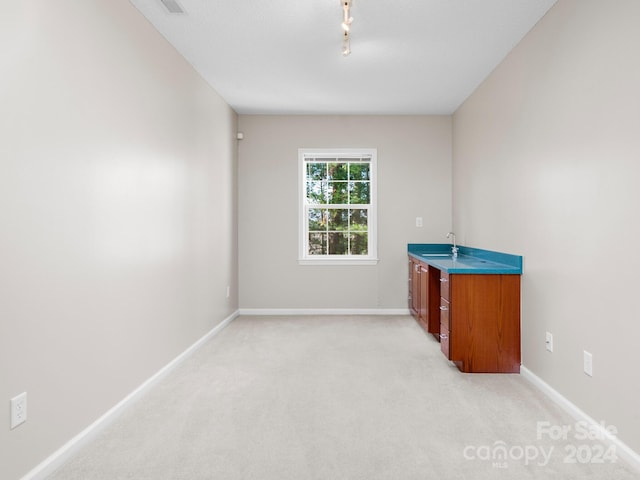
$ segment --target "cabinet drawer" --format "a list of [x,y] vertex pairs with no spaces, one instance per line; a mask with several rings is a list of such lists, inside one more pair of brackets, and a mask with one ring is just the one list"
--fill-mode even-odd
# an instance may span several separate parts
[[447,359],[451,360],[450,353],[450,347],[449,349],[450,341],[450,335],[449,330],[442,327],[441,324],[440,339],[440,345],[442,353],[446,356]]
[[440,298],[440,328],[449,331],[451,330],[450,325],[450,302],[443,298]]
[[441,271],[440,276],[440,291],[441,297],[447,300],[450,300],[449,291],[450,293],[450,278],[448,273],[444,271]]

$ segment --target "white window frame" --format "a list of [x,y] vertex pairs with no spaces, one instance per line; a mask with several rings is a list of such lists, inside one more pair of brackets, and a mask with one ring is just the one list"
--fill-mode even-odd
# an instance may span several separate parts
[[[302,265],[374,265],[378,263],[377,248],[377,148],[362,148],[318,149],[300,148],[298,154],[299,182],[299,248],[298,263]],[[306,204],[306,181],[305,158],[324,158],[328,159],[349,158],[361,158],[370,156],[370,199],[368,217],[368,255],[308,255],[308,222]]]

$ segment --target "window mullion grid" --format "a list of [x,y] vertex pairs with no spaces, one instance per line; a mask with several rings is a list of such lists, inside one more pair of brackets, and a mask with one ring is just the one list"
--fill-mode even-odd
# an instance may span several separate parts
[[311,240],[310,217],[310,210],[314,208],[314,204],[308,204],[306,208],[305,222],[306,228],[306,248],[305,255],[309,256],[311,249]]
[[[332,210],[347,210],[347,216],[349,212],[349,205],[345,203],[333,203],[328,205],[327,206],[327,211]],[[349,241],[349,237],[350,229],[348,228],[346,232],[342,230],[332,230],[332,232],[342,234],[347,234],[347,242]],[[350,245],[347,243],[347,256],[351,255]],[[329,230],[329,222],[327,222],[327,233]],[[327,254],[329,254],[329,246],[327,243]],[[327,240],[329,238],[327,235]]]
[[[328,257],[332,256],[329,252],[330,211],[342,209],[347,211],[347,226],[346,231],[342,231],[334,230],[338,233],[342,233],[347,235],[347,256],[352,256],[352,219],[350,214],[353,209],[366,211],[367,223],[367,251],[372,252],[372,240],[370,227],[372,200],[367,204],[353,204],[351,201],[351,193],[349,190],[349,184],[367,183],[371,185],[372,179],[365,180],[359,179],[351,179],[351,169],[352,163],[368,163],[369,157],[327,157],[321,158],[316,156],[305,161],[305,173],[307,170],[306,163],[325,163],[323,179],[319,181],[324,185],[324,204],[306,204],[305,209],[306,245],[306,255],[308,255],[310,247],[309,238],[310,233],[309,228],[309,213],[310,209],[320,209],[325,217],[325,224],[323,230],[323,234],[326,240],[326,251],[325,255]],[[329,186],[332,181],[338,181],[329,179],[329,165],[332,163],[346,163],[347,169],[347,177],[344,181],[347,187],[347,204],[333,204],[329,203],[330,190]]]
[[346,182],[347,196],[347,201],[348,205],[347,210],[347,254],[350,255],[352,254],[351,241],[351,210],[350,206],[351,202],[351,194],[349,188],[351,180],[350,179],[351,162],[347,162],[347,178]]

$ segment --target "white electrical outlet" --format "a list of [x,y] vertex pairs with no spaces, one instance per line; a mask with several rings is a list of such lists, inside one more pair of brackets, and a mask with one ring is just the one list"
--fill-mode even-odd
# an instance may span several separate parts
[[227,286],[226,291],[226,298],[230,298],[230,286]]
[[590,376],[593,376],[593,357],[591,353],[586,351],[583,351],[584,359],[584,373]]
[[11,399],[11,424],[10,428],[13,429],[26,421],[27,417],[27,394],[28,393],[24,392],[19,395]]
[[421,217],[416,217],[416,227],[420,227],[419,228],[423,227],[423,218]]
[[553,336],[550,332],[546,332],[546,337],[545,344],[546,348],[549,352],[553,352]]

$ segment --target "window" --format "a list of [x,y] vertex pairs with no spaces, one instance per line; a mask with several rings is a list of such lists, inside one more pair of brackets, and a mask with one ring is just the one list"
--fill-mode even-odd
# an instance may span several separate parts
[[299,262],[303,264],[373,264],[377,263],[376,208],[376,149],[343,149],[339,150],[317,149],[299,149],[300,176],[300,247]]

